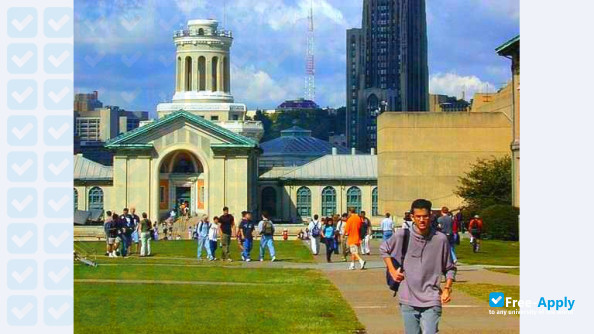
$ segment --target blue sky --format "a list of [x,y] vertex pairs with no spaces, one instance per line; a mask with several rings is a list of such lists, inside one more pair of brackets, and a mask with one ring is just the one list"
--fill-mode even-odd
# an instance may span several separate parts
[[[172,40],[172,32],[185,26],[188,19],[213,18],[223,23],[223,0],[160,0],[137,0],[103,1],[75,0],[75,90],[82,93],[98,90],[102,103],[110,105],[118,105],[128,110],[145,110],[154,115],[157,103],[170,100],[174,92],[175,50]],[[227,0],[225,28],[233,31],[234,39],[231,55],[232,79],[232,92],[236,102],[245,103],[249,109],[273,108],[285,100],[303,96],[308,0]],[[495,54],[493,49],[519,33],[519,0],[427,0],[427,11],[429,51],[430,92],[460,96],[464,90],[467,99],[475,92],[495,91],[510,79],[509,61]],[[340,107],[345,104],[345,29],[361,26],[362,0],[314,0],[316,72],[316,102],[322,106]]]

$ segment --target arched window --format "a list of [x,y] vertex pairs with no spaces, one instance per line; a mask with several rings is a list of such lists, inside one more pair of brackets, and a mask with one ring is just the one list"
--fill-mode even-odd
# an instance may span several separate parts
[[191,91],[192,89],[192,62],[191,57],[187,56],[185,59],[185,74],[184,78],[185,82],[185,91]]
[[378,189],[376,186],[372,191],[372,214],[373,216],[377,216],[378,214]]
[[204,29],[202,28],[201,27],[198,31],[198,35],[204,35]]
[[334,215],[336,212],[336,192],[334,188],[329,186],[325,187],[322,191],[322,215],[327,217],[330,216]]
[[359,213],[361,210],[361,190],[357,187],[352,187],[347,190],[347,206],[350,211],[350,208],[354,208],[356,213]]
[[74,188],[73,198],[74,210],[74,211],[78,210],[78,192],[76,188]]
[[89,210],[95,209],[102,210],[103,210],[103,205],[104,201],[103,192],[101,188],[97,187],[94,187],[90,189],[89,194],[88,206]]
[[275,217],[276,215],[276,203],[277,199],[276,190],[271,187],[267,187],[262,190],[261,200],[262,208],[263,211],[267,211],[270,217]]
[[206,89],[206,72],[205,74],[206,65],[205,67],[206,62],[205,58],[206,57],[202,56],[198,58],[198,65],[199,85],[199,90],[201,91],[205,91]]
[[218,57],[214,57],[213,56],[211,65],[212,79],[212,85],[211,87],[213,92],[217,91],[217,79],[218,71],[219,61]]
[[297,190],[297,215],[301,217],[311,217],[311,192],[309,188],[305,187],[302,187]]

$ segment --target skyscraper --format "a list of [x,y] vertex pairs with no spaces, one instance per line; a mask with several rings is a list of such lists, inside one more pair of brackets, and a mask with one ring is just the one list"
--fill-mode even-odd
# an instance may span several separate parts
[[381,111],[429,111],[428,92],[427,37],[425,5],[425,0],[364,0],[362,20],[362,28],[350,29],[346,33],[347,53],[347,129],[346,129],[349,146],[364,151],[377,147],[377,133],[376,116]]

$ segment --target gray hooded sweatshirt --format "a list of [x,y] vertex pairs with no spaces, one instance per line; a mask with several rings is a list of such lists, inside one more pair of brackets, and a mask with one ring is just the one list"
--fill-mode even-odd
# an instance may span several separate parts
[[[400,285],[398,293],[400,303],[415,307],[424,307],[441,306],[440,291],[441,274],[448,278],[455,279],[456,268],[452,261],[449,244],[445,234],[432,229],[426,237],[420,234],[415,225],[410,231],[408,249],[406,253],[403,266],[405,278]],[[394,257],[399,263],[402,257],[402,248],[404,237],[404,230],[399,228],[393,236],[381,244],[380,250],[381,258]]]

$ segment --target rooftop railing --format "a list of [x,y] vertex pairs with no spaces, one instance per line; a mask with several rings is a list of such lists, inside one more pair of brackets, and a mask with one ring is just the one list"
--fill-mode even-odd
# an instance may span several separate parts
[[232,38],[232,32],[228,30],[220,30],[208,33],[204,33],[200,34],[198,30],[176,30],[178,31],[174,31],[174,38],[181,37],[213,37],[211,36],[220,37],[225,37]]

